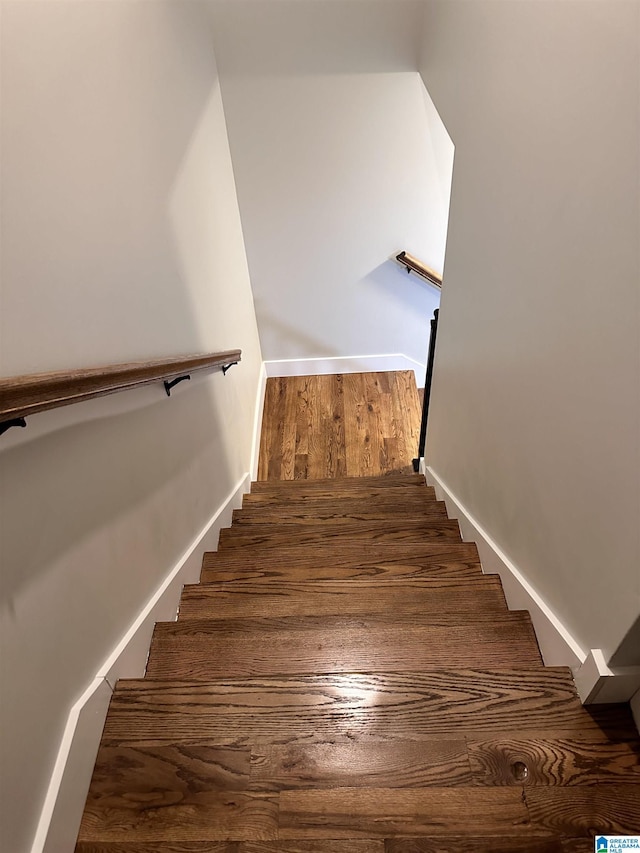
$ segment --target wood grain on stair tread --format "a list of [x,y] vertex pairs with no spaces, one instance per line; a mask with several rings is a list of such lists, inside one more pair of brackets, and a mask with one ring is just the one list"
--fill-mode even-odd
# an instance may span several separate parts
[[419,672],[224,679],[192,684],[187,681],[124,680],[116,685],[104,730],[104,742],[173,741],[180,738],[198,739],[205,730],[209,738],[253,738],[253,742],[288,742],[293,737],[324,742],[343,735],[381,739],[417,740],[450,733],[457,737],[485,732],[503,732],[555,728],[564,731],[598,729],[579,702],[569,669],[547,668],[499,670],[450,670]]
[[392,474],[377,476],[352,476],[340,478],[321,478],[294,480],[262,480],[251,483],[251,494],[273,495],[279,497],[295,496],[307,494],[315,495],[321,490],[333,495],[343,491],[356,492],[371,489],[424,489],[433,487],[427,487],[424,475],[403,473],[402,475]]
[[333,508],[337,510],[372,507],[378,509],[387,509],[391,511],[399,508],[409,510],[414,507],[419,510],[444,503],[435,499],[431,489],[425,488],[400,489],[359,490],[346,493],[342,493],[332,490],[327,493],[323,491],[298,497],[294,490],[290,490],[291,494],[285,497],[269,498],[262,494],[254,495],[248,493],[243,496],[243,511],[252,512],[281,511],[286,514],[292,512],[311,512]]
[[[489,785],[568,786],[605,782],[632,783],[640,785],[640,742],[594,744],[578,739],[528,739],[506,738],[469,743],[469,757],[475,776],[481,783]],[[637,794],[640,799],[640,787]]]
[[[435,490],[424,483],[413,483],[411,488],[397,489],[372,485],[355,488],[340,488],[338,480],[331,481],[325,485],[315,485],[316,481],[298,480],[290,488],[281,488],[278,494],[265,490],[253,491],[243,495],[243,508],[279,506],[286,510],[291,506],[305,507],[311,505],[327,502],[369,501],[410,502],[426,503],[436,501]],[[261,485],[268,485],[267,481]]]
[[379,839],[359,839],[339,840],[333,839],[328,841],[322,840],[307,840],[303,839],[289,840],[279,839],[276,845],[268,843],[260,843],[248,844],[240,849],[239,853],[384,853],[384,842]]
[[333,626],[301,625],[299,618],[289,627],[279,618],[271,631],[263,619],[253,628],[245,625],[242,630],[219,630],[213,620],[189,620],[157,626],[147,666],[147,678],[176,678],[207,679],[227,676],[347,672],[428,670],[432,668],[478,666],[490,658],[494,667],[542,666],[542,662],[527,612],[495,614],[492,620],[461,624],[459,615],[449,620],[453,624],[427,625],[394,624],[369,618],[359,627],[343,626],[335,619]]
[[203,559],[203,571],[225,568],[265,571],[276,567],[301,569],[305,567],[324,568],[332,573],[328,577],[341,577],[336,572],[349,567],[382,566],[389,562],[421,566],[452,565],[451,575],[456,575],[460,566],[473,566],[473,574],[480,572],[480,561],[475,543],[426,541],[415,544],[398,542],[383,542],[369,543],[365,540],[356,543],[342,542],[339,548],[333,548],[325,544],[310,549],[303,545],[283,545],[279,548],[266,551],[252,549],[206,552]]
[[552,833],[568,836],[618,835],[633,834],[637,835],[640,830],[640,799],[638,786],[633,784],[598,784],[569,787],[537,787],[525,788],[526,804],[532,823]]
[[280,797],[279,834],[281,838],[293,837],[342,838],[360,837],[461,833],[467,828],[472,835],[527,834],[530,830],[527,809],[520,790],[511,788],[432,788],[410,789],[375,788],[342,788],[338,789],[281,791]]
[[128,841],[99,841],[83,841],[76,844],[74,853],[240,853],[242,842],[210,842],[177,840],[148,842]]
[[157,841],[152,843],[131,841],[115,842],[82,842],[76,846],[75,853],[384,853],[384,839],[313,840],[303,839],[301,840],[255,841],[225,841],[221,842],[201,841]]
[[352,524],[359,521],[379,520],[386,521],[409,516],[423,518],[427,521],[447,518],[445,503],[432,501],[421,507],[414,505],[407,506],[400,504],[381,507],[363,502],[359,504],[353,503],[348,507],[337,507],[333,505],[292,510],[288,509],[245,508],[233,511],[233,524],[296,524],[347,523]]
[[504,595],[498,577],[479,575],[462,581],[451,577],[414,578],[407,580],[353,579],[305,581],[299,583],[274,581],[266,587],[251,580],[190,585],[184,587],[180,603],[179,618],[219,618],[339,615],[343,616],[395,612],[423,614],[476,613],[482,608],[496,612],[504,609]]
[[120,842],[82,842],[76,846],[76,853],[471,853],[563,853],[594,853],[593,838],[543,840],[539,839],[484,837],[464,837],[447,835],[427,838],[357,839],[298,839],[267,842],[196,842],[192,841]]
[[78,837],[80,841],[101,840],[125,841],[129,840],[154,841],[173,840],[177,836],[186,840],[203,841],[261,839],[276,839],[278,834],[278,797],[267,793],[245,792],[222,792],[210,790],[175,794],[167,792],[166,802],[156,800],[156,792],[129,795],[108,791],[104,796],[88,797]]
[[267,586],[273,582],[300,583],[310,581],[341,579],[365,579],[392,580],[431,579],[442,577],[463,581],[481,575],[481,568],[477,563],[453,562],[428,564],[424,559],[421,564],[414,565],[391,561],[360,565],[354,560],[357,565],[332,567],[324,565],[295,566],[291,567],[286,565],[251,569],[221,567],[203,571],[200,579],[202,584],[227,583],[250,580]]
[[270,745],[257,746],[252,749],[251,762],[251,789],[273,790],[301,788],[356,787],[388,787],[464,786],[472,784],[473,780],[464,739],[425,742],[399,741],[380,743],[337,743]]
[[338,548],[343,540],[349,542],[364,540],[372,542],[401,541],[412,543],[435,540],[461,541],[459,527],[457,521],[445,519],[431,520],[409,518],[395,521],[363,521],[351,524],[297,524],[294,531],[288,524],[255,524],[249,528],[237,526],[220,530],[219,549],[226,549],[251,546],[262,548],[271,548],[294,544],[314,546],[327,544],[327,538],[331,536],[332,546]]
[[525,838],[515,838],[509,835],[502,838],[495,836],[481,838],[452,834],[445,837],[415,838],[408,839],[398,838],[385,839],[385,853],[594,853],[593,839],[587,838],[562,839],[558,838],[550,840]]
[[102,797],[113,797],[109,793],[117,783],[133,803],[138,801],[152,809],[154,794],[158,799],[158,806],[165,805],[170,801],[166,792],[173,791],[175,800],[179,793],[191,794],[211,790],[243,790],[250,787],[251,751],[247,746],[224,745],[204,742],[183,742],[168,745],[148,746],[101,746],[99,750],[90,789],[89,796],[97,801]]
[[[343,837],[381,835],[462,834],[466,830],[474,836],[505,834],[530,836],[591,836],[598,834],[635,834],[640,824],[640,799],[634,786],[608,785],[567,788],[527,788],[524,801],[521,788],[490,788],[356,789],[350,788],[323,790],[282,791],[280,795],[280,837]],[[511,791],[511,797],[501,797],[500,792]]]

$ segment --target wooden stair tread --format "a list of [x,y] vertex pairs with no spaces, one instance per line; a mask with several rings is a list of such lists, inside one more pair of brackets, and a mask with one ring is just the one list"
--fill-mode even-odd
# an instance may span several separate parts
[[249,546],[270,547],[279,547],[286,539],[290,543],[322,545],[329,552],[339,547],[342,541],[366,540],[372,542],[401,540],[415,543],[426,540],[443,539],[461,541],[458,522],[446,519],[427,521],[423,518],[407,518],[394,521],[363,521],[351,524],[298,524],[293,531],[290,524],[253,524],[249,530],[239,526],[221,529],[219,544],[220,549]]
[[[435,489],[423,484],[416,488],[393,489],[370,486],[361,486],[355,489],[350,488],[344,489],[329,485],[319,487],[311,485],[314,481],[294,481],[302,485],[283,490],[277,495],[264,491],[246,493],[243,497],[243,508],[278,505],[284,508],[297,504],[301,506],[326,502],[362,501],[417,502],[428,502],[436,500]],[[309,489],[303,484],[310,483]]]
[[[149,842],[127,841],[103,843],[99,842],[81,842],[76,846],[75,853],[385,853],[385,841],[380,839],[318,840],[281,840],[275,841],[248,841],[244,842],[230,841],[161,841]],[[576,848],[568,853],[583,853]],[[591,846],[588,853],[593,853]]]
[[595,834],[616,835],[637,834],[640,827],[640,790],[636,784],[605,784],[568,787],[525,787],[526,804],[532,824],[553,834],[561,835],[584,835],[591,837]]
[[325,790],[282,791],[280,795],[279,833],[281,838],[325,838],[387,836],[445,835],[451,833],[492,836],[501,833],[532,838],[582,835],[592,838],[594,834],[632,834],[640,824],[640,800],[637,787],[630,785],[594,785],[581,787],[527,788],[524,797],[520,788],[471,788],[374,789],[344,788]]
[[340,542],[340,548],[333,553],[318,555],[317,550],[298,545],[283,545],[279,548],[266,550],[240,549],[204,553],[202,580],[206,580],[210,573],[223,572],[251,572],[263,577],[270,577],[272,572],[278,572],[284,576],[299,577],[307,570],[328,579],[362,575],[381,576],[421,573],[423,569],[428,569],[429,573],[448,574],[455,576],[469,575],[476,576],[482,571],[475,543],[428,541],[416,544],[392,542],[358,543]]
[[291,676],[212,679],[208,682],[141,679],[119,681],[114,692],[103,734],[103,743],[166,743],[201,738],[204,732],[212,740],[285,743],[293,737],[311,742],[337,739],[418,740],[448,734],[456,738],[486,733],[560,730],[567,736],[575,732],[602,732],[580,703],[568,668],[530,668],[444,670],[424,672]]
[[456,578],[422,578],[407,580],[363,580],[359,579],[304,581],[299,583],[273,581],[267,586],[250,580],[219,583],[186,585],[183,590],[179,612],[180,620],[191,618],[220,618],[268,616],[336,615],[341,616],[394,612],[435,614],[449,613],[468,614],[476,613],[482,608],[495,611],[504,611],[504,596],[498,576],[478,576],[461,581]]
[[446,508],[443,502],[430,501],[421,506],[398,503],[391,506],[382,506],[374,504],[351,502],[340,505],[329,501],[320,506],[315,505],[300,508],[299,504],[292,508],[245,508],[233,511],[233,524],[263,524],[272,523],[304,524],[328,522],[352,524],[360,520],[389,520],[410,516],[424,519],[429,522],[433,519],[447,518]]
[[419,509],[442,503],[435,498],[433,491],[426,488],[398,490],[388,489],[376,490],[362,490],[346,493],[323,491],[317,494],[307,494],[298,498],[292,493],[286,501],[280,498],[272,499],[264,495],[253,495],[249,492],[243,496],[243,510],[254,512],[273,510],[280,510],[285,513],[298,510],[302,511],[334,507],[338,509],[357,507],[373,507],[382,509],[407,508],[415,507]]
[[[155,791],[188,790],[204,787],[221,791],[275,791],[305,788],[366,787],[404,788],[453,786],[458,787],[492,786],[482,766],[477,766],[472,759],[474,746],[461,737],[423,741],[345,742],[234,745],[203,741],[166,745],[100,746],[93,781],[94,796],[116,779],[129,794],[149,789],[148,777],[153,774]],[[560,762],[565,754],[574,766],[586,756],[598,775],[598,749],[618,761],[615,776],[605,772],[594,780],[588,779],[586,766],[582,777],[585,785],[606,780],[623,784],[632,780],[621,759],[628,758],[621,744],[594,744],[573,740],[536,742],[540,753],[535,764],[527,757],[533,772],[524,785],[547,784],[542,774],[546,773],[549,752],[554,754],[553,764],[561,770]],[[512,777],[503,784],[518,787],[523,785]],[[554,773],[550,784],[562,784],[560,774]],[[560,743],[561,757],[554,757]],[[572,775],[573,784],[581,783]]]
[[140,841],[100,842],[81,842],[76,847],[76,853],[471,853],[564,853],[593,853],[593,838],[588,837],[570,839],[508,838],[446,835],[435,837],[375,839],[352,838],[346,839],[280,839],[276,841],[182,841],[178,843],[171,841],[144,842]]
[[[384,853],[471,853],[543,853],[594,853],[593,838],[557,838],[553,839],[501,837],[495,836],[481,838],[477,836],[461,836],[453,832],[444,838],[440,836],[384,839]],[[329,841],[328,845],[335,842]]]
[[[640,811],[640,802],[635,785],[616,784],[553,788],[489,787],[477,786],[465,760],[465,744],[463,740],[422,744],[401,742],[382,746],[325,744],[299,747],[222,747],[213,745],[101,747],[80,834],[81,840],[90,840],[98,832],[101,840],[127,840],[132,834],[142,841],[165,840],[172,830],[176,819],[185,820],[184,830],[193,841],[273,836],[274,818],[278,820],[278,837],[334,839],[338,837],[402,835],[463,833],[492,835],[501,830],[526,838],[590,835],[592,831],[633,833]],[[304,769],[318,766],[327,767],[327,782],[353,779],[359,786],[330,785],[309,789]],[[362,785],[363,775],[370,784],[383,775],[386,763],[397,785]],[[121,794],[115,796],[110,792],[114,773],[119,777]],[[147,782],[150,766],[157,781],[152,789]],[[424,778],[426,785],[410,784]],[[150,809],[155,820],[147,820]]]
[[424,557],[421,564],[415,565],[389,561],[361,565],[354,560],[355,566],[341,565],[333,567],[324,564],[305,566],[288,566],[285,561],[283,567],[276,564],[258,569],[225,567],[222,562],[220,568],[204,569],[201,575],[202,584],[249,580],[266,585],[276,581],[297,583],[316,580],[371,579],[391,580],[432,579],[436,577],[446,577],[458,580],[476,577],[482,574],[480,565],[472,562],[435,562],[430,565]]
[[[90,792],[79,835],[79,841],[127,841],[132,837],[145,842],[172,840],[177,821],[189,841],[209,841],[243,839],[267,840],[311,838],[333,840],[340,838],[430,835],[434,837],[451,834],[493,838],[497,833],[534,840],[577,835],[592,839],[593,834],[632,834],[640,823],[640,802],[635,785],[595,785],[569,788],[528,788],[524,797],[520,788],[445,787],[409,788],[336,788],[268,792],[201,790],[138,792],[144,805],[132,808],[132,796],[109,796],[106,804],[100,795]],[[163,796],[175,794],[169,808]]]
[[[605,783],[634,783],[640,786],[640,740],[615,743],[589,743],[576,738],[545,738],[529,739],[514,737],[502,737],[484,741],[471,741],[468,745],[470,765],[477,783],[489,785],[562,786]],[[528,769],[525,779],[514,777],[513,766],[519,762]]]
[[132,837],[144,842],[167,841],[174,839],[178,830],[181,837],[191,841],[204,841],[252,839],[276,839],[278,835],[278,816],[279,804],[277,795],[241,791],[225,792],[206,790],[178,792],[170,804],[153,793],[140,792],[141,806],[134,808],[130,797],[124,795],[118,796],[110,795],[104,804],[100,796],[94,799],[90,790],[78,837],[80,841],[126,841]]
[[286,494],[295,491],[301,494],[307,491],[320,490],[343,491],[348,490],[401,488],[427,488],[424,476],[420,474],[398,473],[389,473],[381,475],[326,478],[270,480],[259,480],[251,483],[251,494],[263,493]]
[[[413,613],[384,611],[380,613],[353,615],[309,615],[215,618],[206,617],[180,618],[176,621],[157,622],[153,631],[159,636],[197,637],[201,634],[216,635],[236,633],[241,634],[264,632],[266,641],[270,639],[272,634],[282,631],[311,632],[323,631],[328,635],[336,631],[375,629],[391,630],[395,625],[398,629],[468,627],[469,617],[466,613],[440,612],[427,613],[420,611]],[[524,621],[530,624],[529,611],[505,611],[501,609],[483,611],[479,610],[473,621],[481,625],[499,623],[502,619],[506,625],[514,617],[517,622]]]
[[[341,787],[387,787],[492,786],[572,785],[611,782],[619,784],[638,784],[638,747],[630,744],[590,743],[576,738],[519,741],[519,747],[511,752],[511,764],[504,763],[499,774],[491,772],[492,762],[479,761],[477,756],[502,745],[507,741],[470,742],[465,738],[447,740],[306,744],[302,743],[254,746],[251,753],[250,785],[252,789],[277,789]],[[513,761],[525,759],[529,773],[524,781],[514,778]]]
[[528,612],[495,614],[495,619],[462,624],[437,624],[402,624],[401,628],[384,619],[363,618],[358,625],[333,619],[325,626],[313,617],[307,625],[304,619],[294,619],[289,626],[286,619],[258,620],[252,627],[246,619],[240,628],[236,624],[224,631],[214,620],[188,620],[178,623],[166,623],[156,626],[147,666],[147,678],[177,678],[206,679],[230,676],[383,671],[388,669],[398,672],[436,668],[482,665],[488,656],[494,666],[543,666]]

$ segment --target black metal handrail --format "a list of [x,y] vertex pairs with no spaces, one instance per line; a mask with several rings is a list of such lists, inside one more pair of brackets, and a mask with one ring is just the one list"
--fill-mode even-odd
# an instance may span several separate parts
[[413,468],[416,473],[419,469],[420,459],[424,457],[426,440],[428,414],[433,372],[438,323],[439,309],[435,309],[433,318],[430,322],[431,327],[426,372],[423,402],[421,423],[418,452],[418,457],[413,459]]

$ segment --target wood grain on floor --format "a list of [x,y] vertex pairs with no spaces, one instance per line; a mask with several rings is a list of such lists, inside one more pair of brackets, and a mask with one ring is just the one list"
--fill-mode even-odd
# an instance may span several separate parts
[[354,477],[412,471],[411,461],[417,454],[421,410],[413,371],[386,373],[362,373],[338,375],[271,378],[267,380],[263,426],[261,439],[258,480],[283,480]]

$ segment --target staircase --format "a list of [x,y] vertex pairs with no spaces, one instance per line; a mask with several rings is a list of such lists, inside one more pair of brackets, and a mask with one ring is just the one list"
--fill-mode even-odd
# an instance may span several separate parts
[[219,551],[205,555],[201,583],[184,588],[177,622],[157,624],[144,679],[119,682],[112,700],[79,835],[77,853],[452,853],[461,852],[593,853],[593,835],[640,833],[640,746],[629,713],[619,706],[585,709],[578,700],[569,669],[544,667],[528,613],[507,610],[499,577],[482,574],[475,546],[461,541],[458,528],[420,475],[405,474],[376,477],[255,483],[230,528],[222,531]]

